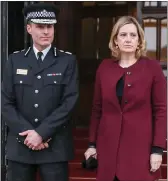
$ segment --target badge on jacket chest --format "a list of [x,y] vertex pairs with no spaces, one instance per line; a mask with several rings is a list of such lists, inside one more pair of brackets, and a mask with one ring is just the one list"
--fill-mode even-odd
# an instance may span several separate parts
[[27,75],[28,71],[27,69],[17,69],[16,74],[25,75]]
[[50,73],[52,74],[47,74],[47,76],[56,76],[60,75],[61,77],[62,73]]

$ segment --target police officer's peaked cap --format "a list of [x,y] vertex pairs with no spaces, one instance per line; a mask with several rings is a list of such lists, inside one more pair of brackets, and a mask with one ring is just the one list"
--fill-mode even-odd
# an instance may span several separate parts
[[54,24],[58,21],[56,19],[59,12],[58,8],[53,4],[51,3],[46,3],[42,2],[44,3],[38,3],[32,4],[28,6],[23,9],[23,13],[27,21],[31,21],[32,23],[41,24]]

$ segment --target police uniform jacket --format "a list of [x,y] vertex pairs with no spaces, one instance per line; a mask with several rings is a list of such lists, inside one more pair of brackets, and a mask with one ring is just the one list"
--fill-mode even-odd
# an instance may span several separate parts
[[[2,85],[2,113],[3,119],[6,123],[9,129],[7,139],[7,159],[21,162],[35,164],[53,162],[66,161],[73,158],[73,148],[70,121],[71,114],[78,97],[78,77],[76,59],[74,55],[60,51],[53,47],[52,46],[44,59],[41,67],[38,66],[35,54],[31,47],[27,52],[26,50],[16,53],[11,54],[7,62]],[[46,141],[51,138],[49,144],[49,148],[38,151],[34,151],[30,149],[22,143],[19,133],[28,130],[34,130],[42,136],[43,141]]]

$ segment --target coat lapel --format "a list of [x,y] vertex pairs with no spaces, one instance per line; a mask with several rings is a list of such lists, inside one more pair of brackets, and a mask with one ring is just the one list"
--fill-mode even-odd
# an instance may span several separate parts
[[38,64],[37,59],[33,50],[33,48],[30,49],[28,54],[26,55],[28,59],[28,64],[31,68],[35,75],[36,74],[37,74],[47,68],[54,64],[56,62],[56,58],[57,54],[56,53],[56,49],[52,47],[51,47],[49,51],[45,57],[43,61],[43,62],[39,68]]
[[42,64],[41,65],[37,70],[36,73],[38,73],[49,67],[55,63],[56,59],[54,55],[53,48],[52,46],[49,51],[45,57]]
[[27,58],[27,62],[29,66],[32,70],[34,73],[38,68],[38,66],[37,59],[34,52],[32,47],[30,47],[25,54],[26,58]]

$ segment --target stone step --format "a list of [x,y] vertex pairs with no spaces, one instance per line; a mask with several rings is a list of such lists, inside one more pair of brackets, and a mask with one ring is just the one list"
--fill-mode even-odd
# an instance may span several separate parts
[[[84,154],[87,148],[85,149],[76,149],[75,152],[75,158],[70,162],[79,162],[83,160],[84,158]],[[163,159],[162,164],[167,164],[167,151],[164,151],[163,155]]]
[[[82,178],[87,180],[88,179],[92,179],[92,180],[96,178],[96,170],[87,170],[83,168],[82,169],[81,163],[69,163],[70,177],[72,179],[79,178],[83,179]],[[161,179],[166,179],[167,177],[167,164],[162,164],[161,169]]]

